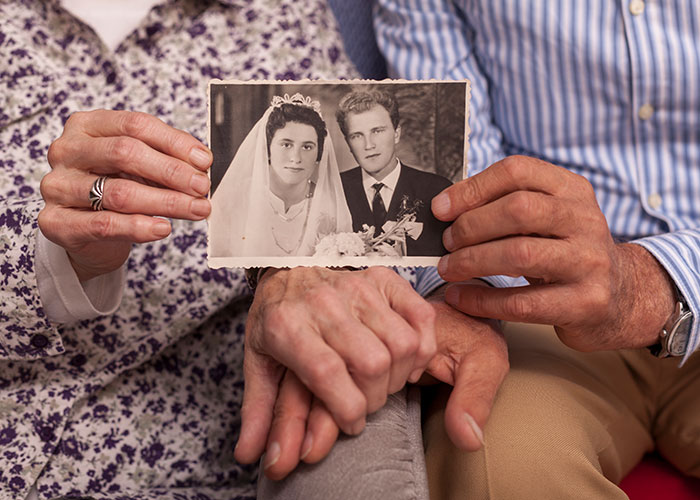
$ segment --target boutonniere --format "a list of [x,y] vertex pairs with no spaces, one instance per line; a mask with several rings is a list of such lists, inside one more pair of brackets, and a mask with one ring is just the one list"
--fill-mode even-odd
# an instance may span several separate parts
[[327,235],[319,241],[315,249],[315,256],[357,256],[374,255],[398,257],[407,255],[406,242],[406,236],[416,241],[420,236],[423,229],[423,223],[416,222],[417,215],[424,202],[420,200],[412,200],[405,194],[400,203],[396,221],[386,221],[382,227],[382,233],[374,237],[374,227],[364,224],[362,231],[354,233],[340,233]]

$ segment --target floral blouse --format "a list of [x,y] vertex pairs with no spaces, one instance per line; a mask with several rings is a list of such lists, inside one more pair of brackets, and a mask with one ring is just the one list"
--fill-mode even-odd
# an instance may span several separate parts
[[240,423],[244,321],[251,298],[240,270],[209,269],[206,264],[206,222],[173,221],[173,234],[165,241],[135,246],[126,265],[126,288],[117,313],[72,324],[53,324],[45,315],[37,288],[35,249],[38,213],[43,205],[39,190],[40,178],[49,171],[46,152],[72,112],[100,108],[138,110],[152,114],[201,139],[206,138],[206,89],[209,78],[264,79],[335,78],[356,76],[345,55],[330,11],[322,0],[168,0],[155,6],[140,25],[112,53],[90,28],[61,8],[56,0],[1,1],[0,11],[0,249],[0,499],[22,499],[34,485],[40,498],[148,499],[161,498],[184,500],[255,498],[256,467],[237,464],[232,457]]

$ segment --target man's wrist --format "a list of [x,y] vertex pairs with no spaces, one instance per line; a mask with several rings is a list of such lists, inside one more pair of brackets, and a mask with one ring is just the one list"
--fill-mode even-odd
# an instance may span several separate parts
[[619,314],[627,316],[624,322],[627,331],[638,332],[639,338],[632,347],[649,346],[658,343],[660,334],[673,313],[677,300],[675,284],[665,269],[657,259],[642,246],[629,243],[622,243],[617,245],[625,256],[626,264],[622,266],[621,272],[628,275],[630,285],[621,291],[627,296],[622,300]]

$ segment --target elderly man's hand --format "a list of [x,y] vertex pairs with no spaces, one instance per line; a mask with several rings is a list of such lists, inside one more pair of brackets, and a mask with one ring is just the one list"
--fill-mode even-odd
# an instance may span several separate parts
[[[443,297],[444,287],[430,297],[429,301],[436,311],[436,328],[437,352],[426,369],[427,374],[442,382],[453,386],[445,411],[445,428],[450,439],[458,448],[471,451],[479,449],[483,443],[483,435],[482,430],[490,414],[494,399],[501,384],[509,369],[507,346],[497,321],[467,316],[444,302]],[[489,287],[483,282],[474,279],[470,285],[478,287]]]
[[[303,414],[305,403],[302,389],[306,388],[321,402],[341,429],[348,434],[358,434],[364,427],[366,415],[380,409],[388,395],[401,389],[407,380],[417,380],[435,352],[434,309],[413,290],[411,285],[393,271],[383,267],[373,267],[362,271],[348,271],[317,268],[302,268],[268,271],[261,281],[247,321],[244,370],[246,382],[242,412],[242,429],[236,452],[238,461],[249,463],[257,459],[266,447],[269,462],[280,452],[280,442],[267,442],[273,418]],[[290,386],[292,396],[278,399],[278,389],[286,371],[282,387]],[[293,453],[298,461],[299,449]]]
[[446,301],[467,314],[511,321],[554,325],[561,340],[569,346],[584,351],[646,346],[654,343],[663,325],[673,311],[674,297],[672,285],[663,267],[643,247],[633,244],[619,244],[614,241],[590,183],[584,178],[565,169],[537,159],[522,156],[506,158],[474,176],[448,188],[433,200],[432,210],[438,219],[455,221],[444,233],[443,242],[451,253],[443,257],[438,267],[441,276],[448,281],[458,282],[475,277],[494,275],[526,276],[530,286],[500,289],[455,284],[446,291]]
[[[74,113],[67,121],[62,135],[49,148],[48,159],[53,170],[41,181],[41,192],[47,204],[39,215],[39,225],[44,236],[67,250],[70,261],[80,280],[84,281],[117,269],[128,257],[132,243],[154,241],[166,237],[171,231],[169,222],[157,216],[196,220],[204,219],[211,210],[209,201],[204,197],[209,191],[209,180],[206,173],[212,161],[211,151],[189,134],[173,128],[153,116],[138,112],[98,110]],[[92,185],[99,176],[107,176],[103,192],[104,211],[92,211],[89,196]]]

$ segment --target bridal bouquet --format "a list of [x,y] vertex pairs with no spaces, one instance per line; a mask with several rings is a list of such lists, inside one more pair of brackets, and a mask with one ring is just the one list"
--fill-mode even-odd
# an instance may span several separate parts
[[375,255],[379,256],[400,257],[406,255],[406,236],[410,237],[415,240],[422,234],[423,223],[416,222],[417,213],[423,203],[419,200],[411,203],[406,195],[401,200],[400,208],[396,221],[386,221],[382,227],[382,233],[374,237],[375,227],[364,223],[360,232],[345,232],[326,235],[316,244],[314,256],[335,257],[345,256],[349,257]]

